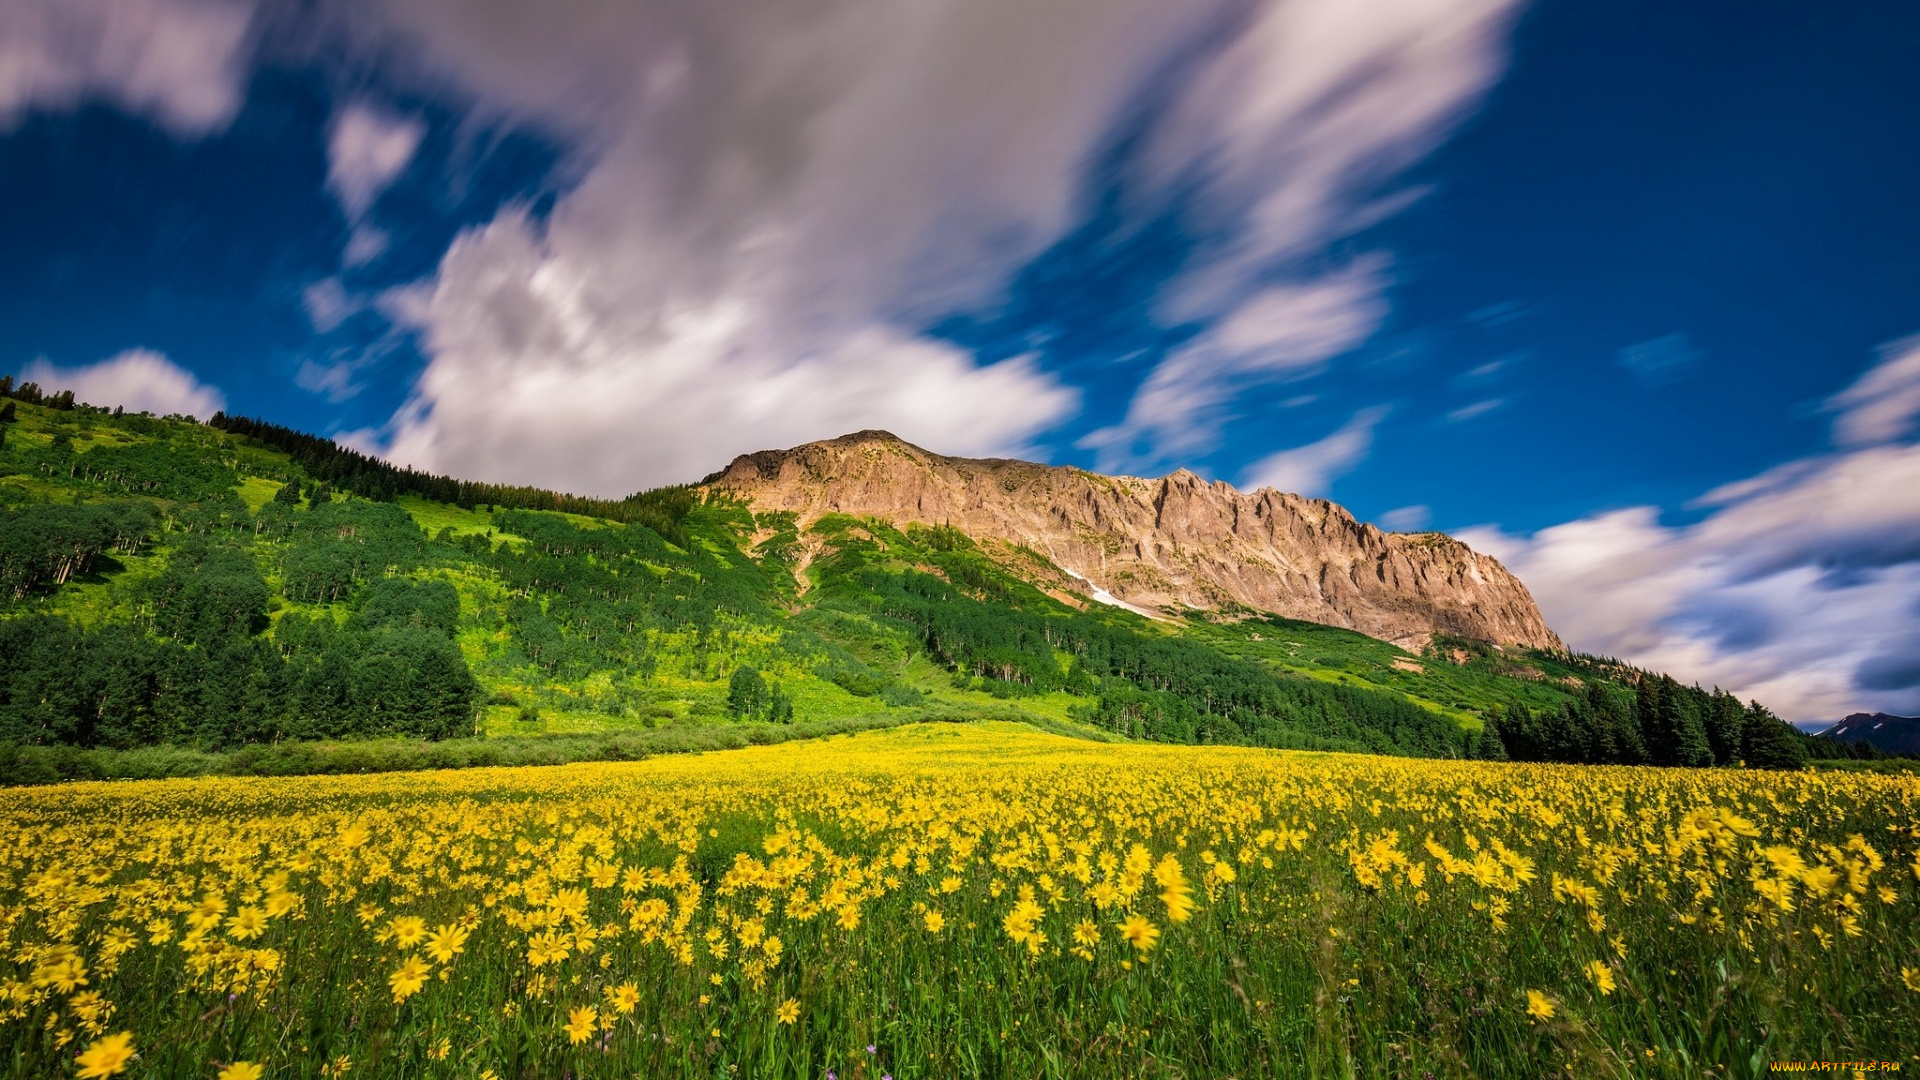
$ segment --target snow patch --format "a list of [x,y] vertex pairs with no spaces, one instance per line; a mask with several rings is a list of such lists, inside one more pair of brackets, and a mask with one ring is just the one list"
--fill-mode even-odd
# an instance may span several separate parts
[[1092,599],[1105,605],[1121,608],[1155,621],[1164,621],[1163,617],[1157,613],[1132,604],[1116,597],[1092,582],[1083,575],[1069,568],[1059,567],[1069,576],[1083,583],[1089,588]]

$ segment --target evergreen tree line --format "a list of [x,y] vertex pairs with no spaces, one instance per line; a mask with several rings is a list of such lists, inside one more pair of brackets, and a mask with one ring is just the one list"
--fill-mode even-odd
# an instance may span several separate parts
[[[0,439],[0,451],[7,459],[0,463],[0,474],[23,473],[57,481],[63,485],[109,494],[175,500],[195,500],[210,497],[231,489],[238,479],[231,468],[189,448],[156,441],[129,446],[104,445],[76,451],[69,433],[56,430],[49,446],[34,448]],[[0,433],[10,425],[0,422]]]
[[208,420],[210,427],[251,439],[289,455],[309,476],[330,484],[333,488],[377,501],[390,502],[404,494],[470,509],[486,506],[508,509],[556,511],[644,525],[684,549],[691,543],[682,524],[696,497],[689,487],[671,487],[638,493],[621,500],[591,498],[522,485],[506,485],[468,481],[394,465],[327,439],[256,419],[229,416],[222,412]]
[[1582,695],[1566,702],[1557,710],[1533,710],[1516,701],[1488,718],[1480,741],[1479,756],[1496,759],[1699,767],[1743,763],[1750,767],[1798,769],[1808,761],[1808,740],[1757,702],[1742,705],[1731,693],[1681,685],[1669,676],[1634,671],[1638,686],[1623,688],[1590,675]]
[[793,704],[778,684],[769,684],[756,668],[744,665],[736,669],[730,678],[727,705],[728,715],[737,720],[754,720],[791,724],[794,720]]
[[103,445],[76,452],[65,432],[56,432],[49,447],[18,456],[24,471],[79,487],[108,493],[180,501],[196,500],[215,496],[232,489],[239,479],[233,469],[195,448],[157,441],[126,445]]
[[[39,405],[59,411],[72,411],[78,404],[73,391],[67,390],[51,393],[46,392],[37,383],[32,381],[16,384],[13,375],[0,376],[0,399],[13,399],[35,405]],[[13,417],[13,410],[7,406],[0,406],[0,422],[10,421]]]
[[150,541],[160,517],[151,504],[139,502],[112,502],[81,505],[44,505],[0,511],[0,595],[16,602],[35,592],[55,588],[77,576],[89,574],[103,554],[137,555]]
[[1453,757],[1471,754],[1473,739],[1455,723],[1391,693],[1280,674],[1256,662],[1238,659],[1186,638],[1144,635],[1089,614],[1043,615],[973,600],[933,575],[910,570],[897,576],[870,572],[865,584],[880,596],[883,615],[914,628],[926,653],[957,672],[1040,691],[1060,690],[1098,697],[1089,716],[1097,724],[1134,737],[1181,743],[1223,743]]
[[37,615],[0,621],[0,743],[120,748],[173,743],[215,749],[282,740],[400,735],[437,739],[473,735],[480,688],[451,637],[458,597],[445,583],[412,584],[396,578],[371,585],[366,602],[344,623],[290,614],[265,634],[267,589],[246,553],[203,543],[177,551],[153,588],[151,622],[112,622],[89,628],[64,617]]
[[[704,679],[736,663],[735,627],[781,627],[784,621],[770,608],[768,571],[741,556],[730,560],[697,545],[690,553],[671,552],[662,536],[646,525],[585,527],[562,518],[520,511],[495,513],[496,527],[527,542],[493,544],[485,537],[470,535],[460,540],[473,562],[487,569],[510,596],[503,615],[513,641],[530,663],[550,677],[577,677],[604,670],[652,678],[659,659],[649,647],[649,632],[683,635],[681,656],[687,667],[675,674]],[[773,652],[800,661],[832,651],[808,634],[786,630],[779,634]]]

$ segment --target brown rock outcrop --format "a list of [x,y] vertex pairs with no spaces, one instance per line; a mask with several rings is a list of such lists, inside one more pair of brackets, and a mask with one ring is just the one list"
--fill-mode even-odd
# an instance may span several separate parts
[[794,511],[803,526],[830,512],[958,528],[978,541],[1025,545],[1045,555],[1096,596],[1151,610],[1251,608],[1292,618],[1345,627],[1418,651],[1439,632],[1505,645],[1561,649],[1524,585],[1494,559],[1440,533],[1396,534],[1360,522],[1336,503],[1263,489],[1248,494],[1183,469],[1161,479],[1115,477],[1015,460],[950,458],[926,451],[885,432],[866,431],[794,448],[743,455],[701,484],[747,500],[758,511]]

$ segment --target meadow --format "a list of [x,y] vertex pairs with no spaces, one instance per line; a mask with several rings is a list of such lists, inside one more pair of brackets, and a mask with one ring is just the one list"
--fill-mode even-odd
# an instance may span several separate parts
[[1920,780],[1907,776],[1478,763],[1231,748],[1093,744],[1007,723],[927,725],[643,762],[345,777],[136,781],[0,791],[0,1074],[9,1077],[791,1077],[872,1080],[960,1077],[1679,1077],[1760,1075],[1772,1059],[1880,1059],[1920,1066]]

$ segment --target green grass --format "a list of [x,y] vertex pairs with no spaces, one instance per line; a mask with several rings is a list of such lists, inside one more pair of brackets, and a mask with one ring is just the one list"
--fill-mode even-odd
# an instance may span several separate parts
[[239,496],[251,512],[258,512],[261,507],[272,501],[285,482],[254,476],[243,477],[237,489]]
[[663,754],[700,753],[885,730],[907,725],[1004,724],[1086,741],[1115,743],[1127,740],[1091,726],[1013,708],[958,708],[942,704],[916,708],[883,710],[784,724],[757,722],[689,722],[573,729],[543,726],[536,731],[506,721],[482,737],[434,741],[393,738],[290,742],[213,752],[170,746],[117,750],[0,745],[0,787],[82,781],[172,779],[214,776],[311,776],[495,767],[552,766],[595,761],[636,761]]
[[[499,534],[495,533],[491,512],[483,514],[478,511],[429,501],[415,496],[402,496],[396,502],[431,536],[437,536],[444,530],[452,530],[453,535],[493,534],[499,539]],[[571,519],[575,515],[556,515]],[[509,537],[517,542],[522,538]]]
[[[1340,628],[1274,617],[1251,618],[1236,622],[1217,622],[1195,616],[1187,620],[1181,631],[1199,637],[1230,655],[1257,659],[1277,669],[1313,678],[1392,692],[1471,729],[1479,729],[1484,711],[1519,701],[1535,709],[1555,709],[1571,695],[1581,677],[1555,656],[1529,651],[1496,651],[1487,647],[1440,638],[1424,653],[1417,655],[1386,642]],[[1464,663],[1451,654],[1462,649]]]

